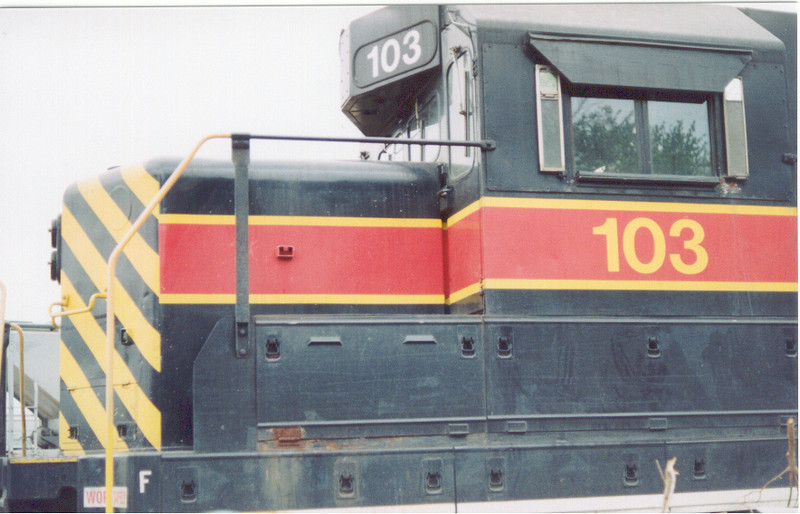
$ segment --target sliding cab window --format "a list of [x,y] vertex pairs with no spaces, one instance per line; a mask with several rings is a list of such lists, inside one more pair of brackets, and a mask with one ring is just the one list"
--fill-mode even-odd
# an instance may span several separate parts
[[575,170],[580,177],[603,174],[713,177],[712,159],[710,99],[704,96],[674,95],[670,98],[641,96],[633,92],[589,91],[576,88],[570,98],[572,146]]
[[[474,86],[472,78],[472,58],[470,52],[465,49],[454,49],[454,60],[450,63],[447,73],[448,113],[449,140],[471,140],[474,136]],[[474,161],[475,152],[474,148],[453,146],[449,148],[453,177],[456,178],[465,174],[471,169]]]
[[566,172],[565,147],[570,150],[575,177],[579,180],[593,181],[618,180],[716,184],[720,174],[742,180],[748,176],[747,151],[742,83],[740,78],[733,78],[724,90],[717,93],[684,91],[672,92],[602,86],[585,86],[566,83],[552,66],[536,65],[537,120],[540,172]]

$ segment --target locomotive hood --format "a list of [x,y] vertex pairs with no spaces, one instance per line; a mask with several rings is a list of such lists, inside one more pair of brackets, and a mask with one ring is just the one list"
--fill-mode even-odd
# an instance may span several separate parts
[[[250,166],[250,213],[254,215],[388,217],[438,217],[437,205],[431,200],[439,186],[434,164],[363,161],[299,162],[253,161]],[[193,162],[162,203],[162,214],[233,214],[233,164],[223,161],[199,160]],[[177,160],[162,159],[148,162],[144,167],[162,184],[178,164]]]

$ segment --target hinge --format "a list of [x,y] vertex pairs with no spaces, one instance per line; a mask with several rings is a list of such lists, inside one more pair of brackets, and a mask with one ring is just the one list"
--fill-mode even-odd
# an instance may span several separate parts
[[445,220],[452,214],[454,199],[454,187],[448,184],[448,175],[446,166],[443,164],[438,164],[438,172],[440,189],[437,193],[437,197],[438,207],[441,219]]

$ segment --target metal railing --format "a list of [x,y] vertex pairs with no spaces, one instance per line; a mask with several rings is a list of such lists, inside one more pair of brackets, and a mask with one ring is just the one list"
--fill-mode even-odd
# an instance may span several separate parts
[[53,308],[57,306],[66,307],[69,303],[67,295],[62,297],[62,301],[51,303],[48,310],[48,313],[51,319],[51,323],[53,328],[61,329],[60,325],[57,325],[55,319],[58,317],[65,317],[82,313],[91,312],[93,309],[97,299],[105,299],[107,294],[99,292],[91,296],[86,307],[72,310],[63,310],[59,312],[53,312]]
[[[23,457],[26,457],[27,443],[27,436],[25,388],[24,353],[24,336],[21,327],[15,323],[9,323],[9,327],[17,332],[19,339],[19,370],[20,380],[19,399],[21,407],[21,452]],[[5,364],[3,357],[5,356],[5,319],[6,297],[7,290],[3,282],[0,282],[0,371]],[[5,447],[2,451],[5,452]]]

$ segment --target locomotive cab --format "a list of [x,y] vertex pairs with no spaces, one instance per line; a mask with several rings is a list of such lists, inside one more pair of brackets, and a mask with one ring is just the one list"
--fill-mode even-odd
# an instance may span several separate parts
[[[705,228],[690,221],[657,227],[649,220],[622,227],[618,218],[606,215],[582,233],[586,238],[565,240],[536,258],[508,234],[482,220],[482,234],[457,227],[457,222],[490,204],[544,206],[543,198],[582,210],[603,212],[603,205],[591,201],[646,201],[659,210],[681,208],[678,203],[714,203],[721,212],[732,209],[720,204],[791,205],[796,195],[794,161],[796,146],[791,129],[774,133],[791,112],[790,92],[783,41],[738,10],[698,6],[633,6],[629,8],[549,6],[448,6],[439,8],[440,41],[412,38],[423,12],[413,19],[397,17],[392,37],[379,38],[360,28],[371,23],[371,17],[353,23],[350,30],[363,38],[343,33],[342,44],[350,49],[342,63],[354,62],[352,74],[345,74],[344,111],[365,135],[438,139],[490,140],[496,148],[481,153],[470,147],[418,147],[406,144],[388,145],[376,155],[387,160],[434,160],[444,165],[438,202],[448,226],[446,295],[449,313],[482,313],[531,312],[525,302],[548,298],[537,312],[560,314],[601,311],[621,315],[629,311],[676,314],[674,302],[660,302],[677,288],[708,292],[710,281],[732,289],[710,303],[707,294],[681,294],[685,314],[709,308],[708,315],[731,313],[729,298],[777,298],[740,286],[764,268],[742,262],[734,245],[769,247],[768,241],[727,240],[716,251],[717,274],[707,269],[707,248],[699,240],[706,237]],[[429,66],[411,70],[394,65],[410,52],[403,41],[439,49],[441,68],[433,75]],[[514,228],[534,240],[553,240],[548,226],[575,210],[526,210],[543,216]],[[792,228],[775,226],[765,232],[745,230],[747,235],[785,233],[786,245],[771,250],[772,255],[794,256]],[[666,286],[651,303],[637,286],[647,282]],[[793,274],[763,278],[779,290],[793,281]],[[790,290],[788,299],[772,305],[791,317],[795,303]],[[598,267],[586,263],[586,248],[597,252]],[[373,67],[359,66],[359,56],[374,55]],[[361,89],[358,76],[372,72],[372,81]],[[380,11],[380,20],[393,19],[394,7]],[[423,13],[434,20],[433,6]],[[788,260],[779,269],[793,269]]]

